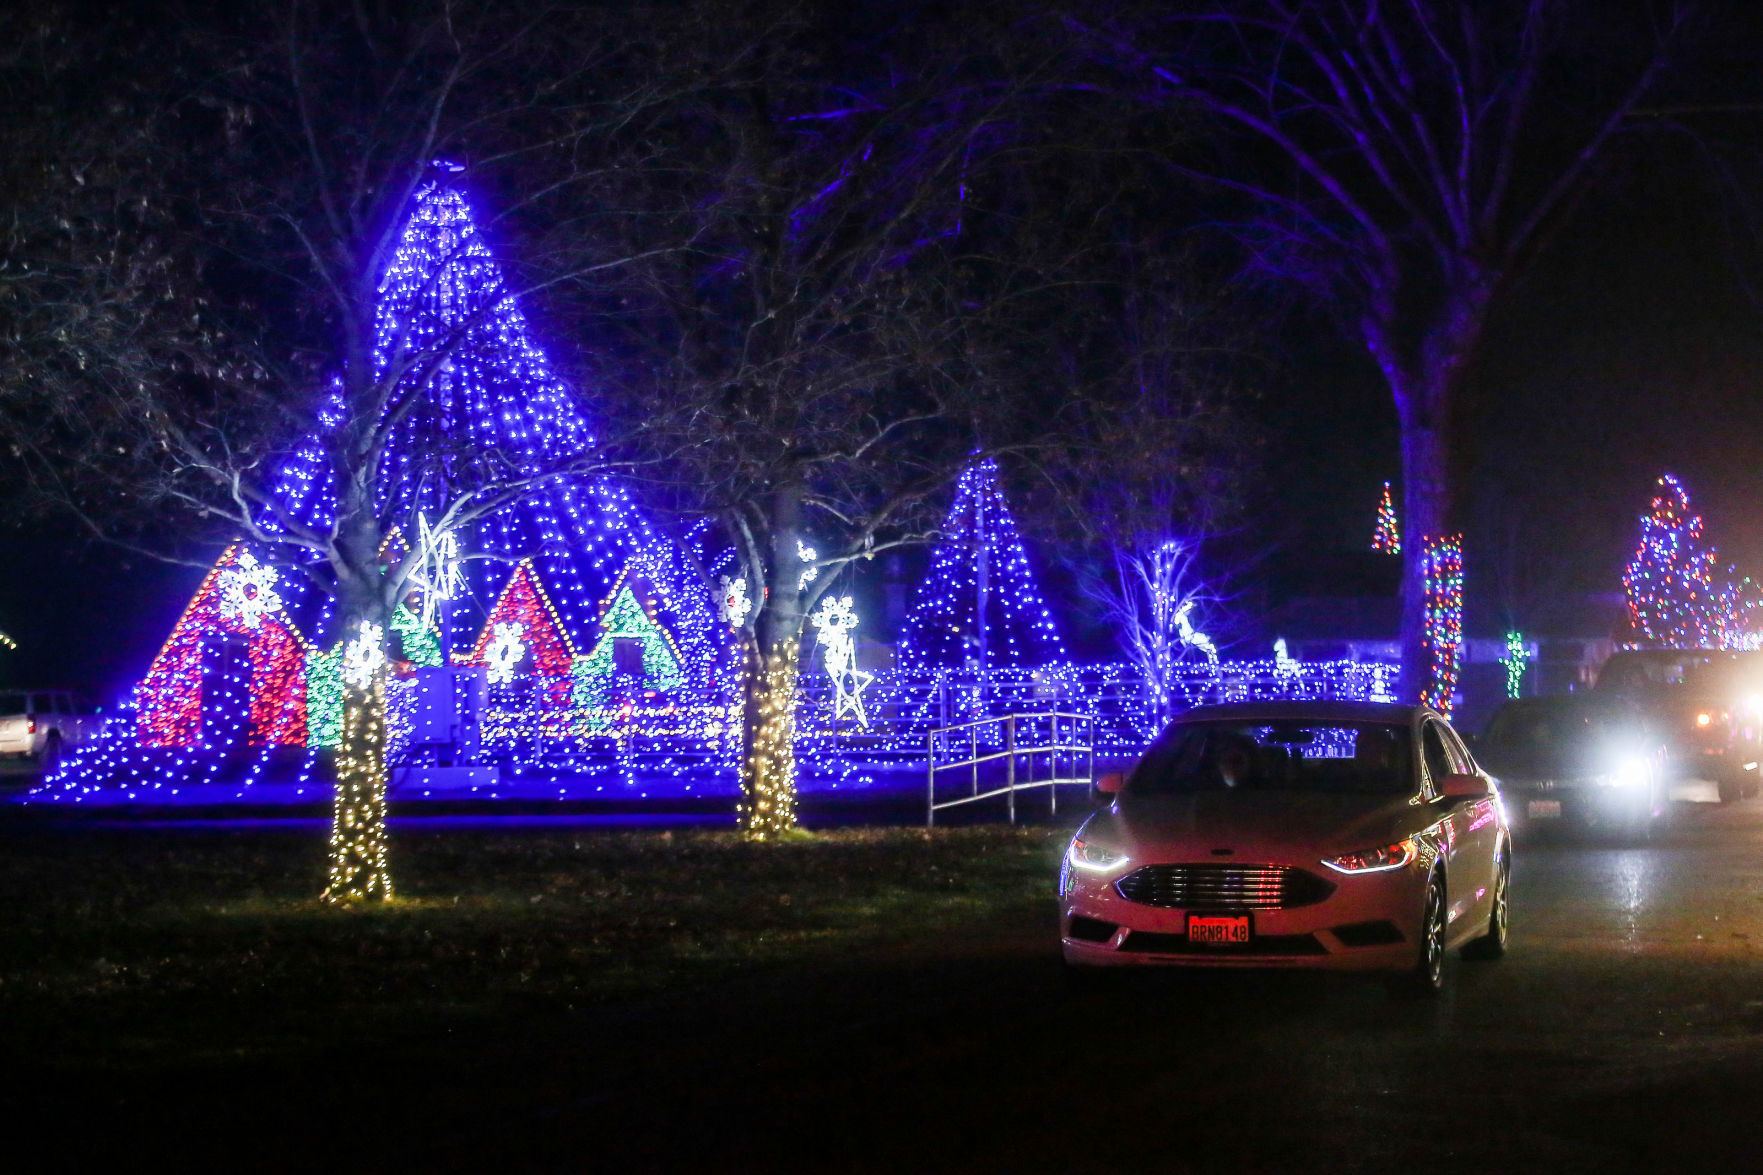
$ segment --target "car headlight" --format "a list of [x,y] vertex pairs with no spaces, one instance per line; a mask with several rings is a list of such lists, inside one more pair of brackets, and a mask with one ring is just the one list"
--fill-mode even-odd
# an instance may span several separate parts
[[1077,837],[1072,842],[1068,851],[1068,859],[1074,867],[1093,872],[1106,872],[1118,869],[1129,863],[1129,858],[1123,853]]
[[1334,858],[1324,859],[1321,863],[1338,872],[1350,874],[1393,870],[1406,866],[1415,859],[1417,852],[1414,840],[1410,838],[1399,842],[1346,854]]
[[1618,762],[1607,777],[1609,783],[1616,786],[1627,787],[1638,786],[1645,782],[1648,772],[1647,762],[1639,756],[1626,756]]

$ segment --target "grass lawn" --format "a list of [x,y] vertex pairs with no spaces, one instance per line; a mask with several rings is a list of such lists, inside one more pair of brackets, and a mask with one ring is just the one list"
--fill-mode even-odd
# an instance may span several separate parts
[[740,976],[794,976],[873,955],[893,960],[946,948],[948,933],[983,934],[987,926],[1049,926],[1061,832],[1045,828],[839,830],[758,846],[724,832],[628,833],[529,827],[399,831],[392,842],[397,901],[344,912],[317,904],[326,851],[322,833],[256,828],[183,830],[12,826],[0,831],[0,1056],[65,1071],[122,1073],[335,1055],[365,1042],[379,1048],[438,1032],[542,1034],[548,1024],[673,992],[683,1000]]

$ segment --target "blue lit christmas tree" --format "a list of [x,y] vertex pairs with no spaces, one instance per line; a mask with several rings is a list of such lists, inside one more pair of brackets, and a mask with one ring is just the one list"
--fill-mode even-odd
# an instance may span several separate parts
[[969,468],[958,481],[954,501],[942,525],[941,538],[932,555],[931,566],[909,612],[899,646],[901,662],[908,667],[1035,668],[1067,662],[1066,653],[1037,584],[1018,530],[998,483],[998,463],[988,459]]
[[[389,517],[440,519],[449,502],[490,464],[500,480],[557,467],[593,446],[591,426],[539,347],[458,187],[438,181],[421,192],[380,285],[375,359],[383,374],[394,365],[410,364],[408,384],[388,410],[402,413],[382,465],[376,493]],[[582,475],[549,480],[459,532],[465,592],[442,639],[450,651],[482,646],[479,630],[519,564],[526,562],[576,649],[592,649],[614,585],[629,577],[643,583],[677,640],[692,675],[701,680],[713,671],[723,647],[706,592],[691,581],[678,551],[654,533],[620,487],[605,477]],[[331,509],[320,437],[314,434],[287,465],[280,497],[292,517],[322,523]],[[297,593],[289,607],[305,614],[321,606],[313,592]],[[322,628],[324,618],[313,614],[308,622]],[[444,354],[438,365],[422,359]]]
[[[411,537],[488,479],[503,485],[529,471],[554,469],[593,444],[588,422],[532,338],[459,189],[443,182],[422,189],[378,289],[376,373],[394,392],[383,412],[398,419],[374,484],[382,518],[397,520],[380,553],[387,566],[407,557]],[[419,666],[482,658],[492,618],[525,634],[506,644],[525,655],[508,667],[519,697],[569,700],[600,668],[589,656],[559,663],[541,637],[556,630],[562,649],[597,649],[617,590],[638,591],[653,621],[665,628],[675,663],[645,687],[667,695],[653,707],[666,712],[676,733],[693,727],[683,716],[700,715],[703,737],[715,737],[733,689],[726,639],[682,551],[654,532],[614,483],[599,475],[542,478],[453,534],[462,558],[453,568],[462,589],[443,609],[396,607],[389,618],[390,656]],[[137,693],[139,721],[60,774],[54,789],[75,794],[120,782],[155,789],[219,770],[216,731],[238,731],[225,742],[265,749],[244,782],[257,778],[275,747],[334,748],[341,743],[345,633],[331,631],[334,601],[305,576],[251,562],[253,600],[275,600],[269,621],[251,627],[251,672],[214,673],[216,651],[241,642],[239,608],[229,610],[221,579],[245,578],[243,546],[225,554],[172,634]],[[323,446],[344,415],[333,401],[282,467],[274,510],[264,510],[258,524],[271,535],[294,523],[324,529],[334,515],[332,473]],[[309,750],[299,780],[317,764]],[[537,676],[547,689],[525,688]]]

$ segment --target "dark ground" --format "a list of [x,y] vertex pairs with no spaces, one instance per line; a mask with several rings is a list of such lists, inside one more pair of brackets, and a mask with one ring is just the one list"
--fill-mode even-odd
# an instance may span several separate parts
[[1570,839],[1519,845],[1513,953],[1500,963],[1454,963],[1451,992],[1434,1004],[1395,999],[1376,981],[1295,975],[1153,975],[1094,994],[1068,993],[1052,946],[1056,831],[845,832],[758,852],[722,836],[451,830],[402,836],[400,865],[413,901],[399,911],[341,920],[295,902],[323,848],[309,834],[4,829],[0,834],[8,899],[0,918],[4,1095],[15,1145],[34,1135],[59,1170],[113,1165],[342,1170],[1366,1171],[1418,1161],[1441,1171],[1756,1170],[1763,1072],[1763,803],[1731,808],[1684,803],[1663,842],[1635,850]]

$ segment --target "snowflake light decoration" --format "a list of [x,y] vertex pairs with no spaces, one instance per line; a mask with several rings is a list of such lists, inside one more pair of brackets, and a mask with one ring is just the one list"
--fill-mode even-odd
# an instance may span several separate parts
[[824,652],[826,668],[834,686],[834,721],[850,713],[864,729],[868,728],[867,716],[862,703],[861,693],[874,679],[874,675],[857,668],[853,635],[858,619],[852,610],[852,596],[828,597],[810,618]]
[[367,691],[371,686],[375,675],[385,663],[384,636],[382,627],[363,620],[359,627],[359,635],[347,645],[343,658],[342,673],[345,681],[358,691]]
[[223,619],[236,620],[249,629],[257,629],[264,615],[281,610],[283,601],[275,589],[279,576],[273,568],[263,565],[248,551],[241,554],[233,566],[222,571],[220,578],[220,613]]
[[525,656],[527,648],[522,639],[525,629],[524,623],[516,622],[496,623],[494,636],[485,651],[489,682],[494,684],[511,681],[515,667]]
[[747,583],[744,577],[722,576],[720,580],[720,593],[718,603],[718,610],[720,618],[732,627],[739,628],[743,626],[746,618],[752,610],[752,603],[747,594]]

